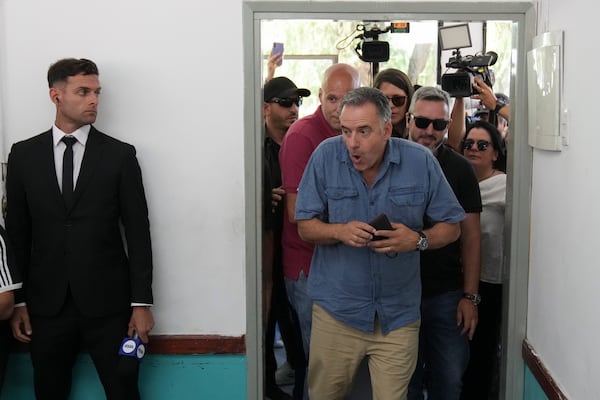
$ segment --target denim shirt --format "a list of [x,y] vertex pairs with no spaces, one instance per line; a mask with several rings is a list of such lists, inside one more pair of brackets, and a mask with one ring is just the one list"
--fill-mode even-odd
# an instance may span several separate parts
[[[299,187],[296,206],[296,219],[303,220],[317,218],[329,223],[346,223],[354,220],[367,221],[384,212],[392,222],[401,223],[416,231],[422,230],[425,216],[431,221],[438,222],[457,223],[465,218],[465,214],[446,180],[437,160],[426,147],[398,138],[390,138],[385,151],[384,159],[372,186],[368,187],[350,159],[342,137],[338,136],[323,141],[311,156]],[[419,268],[420,254],[417,250],[398,254],[395,258],[374,252],[367,247],[357,248],[339,242],[332,245],[317,245],[312,259],[309,280],[309,295],[337,320],[363,332],[373,333],[375,314],[379,317],[384,334],[414,322],[420,318],[421,289]]]

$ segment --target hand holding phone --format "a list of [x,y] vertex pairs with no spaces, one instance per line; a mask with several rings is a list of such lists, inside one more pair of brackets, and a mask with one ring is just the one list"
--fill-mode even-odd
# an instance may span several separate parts
[[[367,223],[372,226],[377,230],[393,230],[393,228],[389,220],[386,215],[384,213],[380,214],[372,220]],[[387,239],[387,237],[373,235],[372,241]]]
[[277,63],[278,67],[282,65],[283,54],[284,50],[284,44],[280,42],[274,42],[273,45],[271,53],[271,56],[277,55],[277,54],[281,55],[281,57]]

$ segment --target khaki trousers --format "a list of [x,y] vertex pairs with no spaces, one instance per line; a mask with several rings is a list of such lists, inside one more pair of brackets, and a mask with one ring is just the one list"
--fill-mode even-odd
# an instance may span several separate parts
[[374,400],[405,400],[407,396],[407,387],[416,365],[417,357],[420,320],[382,336],[379,319],[376,318],[374,334],[363,332],[350,327],[338,321],[317,304],[313,304],[313,315],[308,374],[309,396],[310,400],[343,400],[350,392],[353,380],[359,366],[364,357],[368,357],[368,363]]

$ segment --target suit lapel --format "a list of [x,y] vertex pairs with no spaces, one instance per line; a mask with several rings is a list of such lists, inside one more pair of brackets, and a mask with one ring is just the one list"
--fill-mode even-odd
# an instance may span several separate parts
[[54,158],[54,147],[52,133],[52,129],[42,134],[41,138],[38,157],[41,167],[39,176],[42,182],[48,182],[49,184],[48,190],[51,197],[55,199],[58,207],[60,208],[64,208],[64,202],[58,181]]
[[86,143],[85,150],[73,197],[73,204],[71,208],[75,206],[87,186],[91,180],[95,169],[102,156],[104,143],[102,138],[98,131],[92,126]]

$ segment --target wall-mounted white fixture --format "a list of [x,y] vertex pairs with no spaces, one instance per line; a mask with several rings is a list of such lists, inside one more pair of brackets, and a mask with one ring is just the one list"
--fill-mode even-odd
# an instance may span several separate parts
[[545,32],[534,38],[532,49],[527,55],[528,83],[529,137],[529,145],[539,149],[555,151],[561,151],[561,145],[567,143],[566,136],[561,139],[561,134],[566,134],[565,130],[561,128],[566,117],[563,113],[562,107],[563,77],[563,31]]

